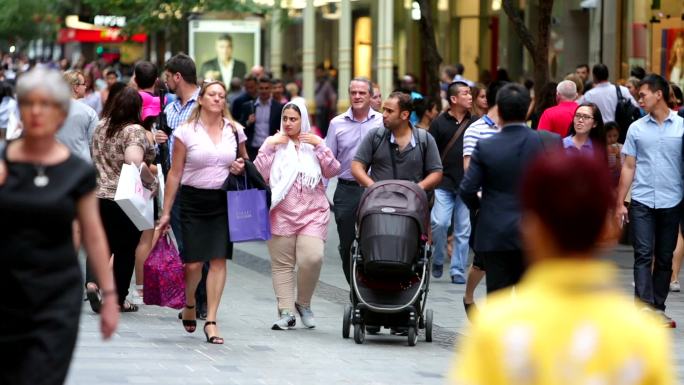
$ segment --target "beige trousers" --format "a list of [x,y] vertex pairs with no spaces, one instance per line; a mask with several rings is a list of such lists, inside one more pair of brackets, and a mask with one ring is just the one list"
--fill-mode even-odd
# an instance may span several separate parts
[[297,303],[303,306],[309,306],[320,275],[324,250],[324,241],[317,237],[302,235],[285,237],[281,236],[274,236],[267,243],[271,257],[273,286],[277,299],[278,311],[287,310],[295,314],[295,277],[296,275]]

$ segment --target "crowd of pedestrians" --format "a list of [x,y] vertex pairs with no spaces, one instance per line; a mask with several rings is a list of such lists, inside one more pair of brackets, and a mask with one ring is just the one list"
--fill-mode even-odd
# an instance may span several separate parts
[[[493,295],[491,309],[509,309],[511,318],[538,300],[539,291],[574,283],[592,290],[605,267],[589,263],[576,273],[552,283],[546,275],[559,277],[571,260],[594,258],[604,227],[629,226],[634,248],[634,285],[638,306],[664,326],[676,325],[665,313],[667,294],[677,283],[681,256],[676,259],[684,184],[681,178],[684,125],[681,90],[658,75],[638,72],[624,86],[611,83],[605,65],[585,66],[558,83],[547,83],[534,99],[527,88],[508,79],[504,72],[484,86],[464,78],[462,65],[442,86],[443,100],[419,94],[417,78],[409,73],[400,79],[399,88],[383,98],[378,85],[361,76],[348,83],[350,108],[334,117],[336,94],[322,67],[318,69],[316,95],[300,95],[296,84],[274,79],[259,65],[228,84],[203,74],[201,83],[193,59],[180,53],[166,61],[161,74],[152,62],[137,62],[130,82],[124,84],[115,69],[53,70],[37,68],[19,75],[15,93],[7,83],[0,86],[0,129],[14,125],[0,160],[0,207],[10,220],[0,220],[0,255],[13,255],[0,282],[27,288],[11,307],[0,307],[0,318],[22,325],[23,335],[0,333],[0,346],[27,352],[2,365],[1,380],[30,374],[23,360],[59,358],[62,366],[49,374],[63,381],[74,346],[82,293],[76,253],[83,244],[87,257],[85,295],[94,312],[101,314],[103,336],[113,334],[120,312],[136,312],[144,301],[142,267],[157,238],[171,231],[184,265],[185,306],[177,316],[184,331],[194,333],[201,318],[207,343],[223,344],[217,316],[233,250],[224,181],[232,175],[243,175],[248,166],[254,167],[272,191],[269,250],[277,315],[270,328],[284,331],[295,327],[297,315],[306,328],[316,327],[312,301],[321,270],[331,210],[337,226],[342,272],[350,283],[351,251],[356,234],[356,212],[364,189],[382,180],[400,179],[414,182],[431,196],[432,278],[441,279],[447,264],[450,283],[465,286],[463,302],[468,317],[483,322],[464,349],[468,363],[484,333],[498,333],[486,308],[476,312],[474,289],[486,275],[487,295]],[[145,189],[164,197],[155,213],[157,228],[141,232],[114,199],[124,164],[137,166]],[[329,179],[338,180],[332,203],[325,197]],[[468,379],[478,377],[473,366],[455,376]],[[49,221],[30,221],[32,213],[48,212]],[[523,278],[532,262],[549,259],[531,270],[529,281]],[[99,93],[92,87],[99,75],[106,85]],[[54,281],[44,292],[35,279]],[[47,358],[38,349],[45,344],[50,347]],[[128,293],[134,270],[136,289]],[[49,338],[61,338],[68,343],[56,345]],[[508,294],[518,286],[519,300]],[[316,106],[315,112],[307,110],[307,101]],[[587,174],[587,188],[578,188]],[[54,264],[45,272],[44,260]],[[36,243],[34,236],[49,238]]]

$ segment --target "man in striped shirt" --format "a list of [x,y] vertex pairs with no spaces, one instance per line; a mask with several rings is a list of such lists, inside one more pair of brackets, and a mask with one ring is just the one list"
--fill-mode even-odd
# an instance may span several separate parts
[[[489,108],[487,113],[468,127],[464,133],[463,146],[463,159],[464,171],[467,171],[470,161],[471,156],[478,141],[492,136],[501,130],[501,124],[496,103],[496,95],[499,89],[504,86],[507,82],[499,81],[495,81],[488,86],[486,92],[487,104]],[[470,318],[470,310],[474,308],[474,290],[485,275],[485,268],[484,261],[476,252],[467,275],[466,286],[463,301],[466,313]],[[471,221],[472,229],[470,239],[471,248],[474,239],[475,225],[477,218],[475,213],[471,213]]]

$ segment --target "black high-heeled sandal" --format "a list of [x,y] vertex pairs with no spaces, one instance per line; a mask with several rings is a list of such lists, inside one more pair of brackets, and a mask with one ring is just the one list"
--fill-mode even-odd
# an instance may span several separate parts
[[215,321],[206,321],[203,329],[207,342],[213,344],[223,344],[225,340],[221,337],[217,336],[209,336],[206,330],[206,327],[210,325],[217,325]]
[[[187,320],[183,318],[183,311],[181,311],[178,315],[178,319],[182,320],[182,324],[186,332],[191,333],[195,332],[197,323],[196,320]],[[187,309],[194,309],[196,305],[188,306],[190,305],[185,305],[186,310]]]

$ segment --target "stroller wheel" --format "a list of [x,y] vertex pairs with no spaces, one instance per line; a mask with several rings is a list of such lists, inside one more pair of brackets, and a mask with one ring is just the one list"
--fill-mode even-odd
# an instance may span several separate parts
[[354,341],[358,344],[363,344],[365,340],[365,326],[362,324],[355,324],[354,327]]
[[432,309],[428,309],[426,310],[425,321],[425,338],[426,342],[432,342],[432,338],[433,316],[433,311]]
[[351,305],[347,304],[345,306],[343,318],[342,335],[344,339],[348,339],[350,336],[350,330],[352,313],[352,309]]
[[418,336],[418,334],[415,326],[410,326],[408,329],[408,345],[411,346],[415,346],[417,342]]

